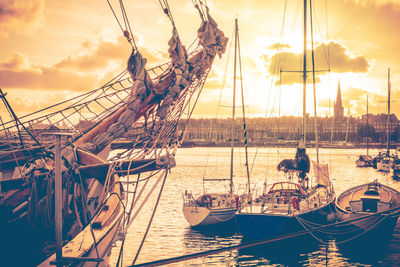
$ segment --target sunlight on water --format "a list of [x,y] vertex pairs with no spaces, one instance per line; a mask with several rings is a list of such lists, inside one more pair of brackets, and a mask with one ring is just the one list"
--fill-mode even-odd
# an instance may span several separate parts
[[[202,177],[213,178],[228,178],[230,171],[230,148],[212,148],[179,148],[176,158],[177,165],[168,176],[163,194],[150,230],[136,263],[142,263],[240,244],[243,237],[237,232],[234,224],[222,228],[192,229],[183,217],[182,208],[182,195],[186,191],[199,194],[203,192]],[[318,242],[280,244],[266,247],[236,250],[173,264],[170,266],[194,266],[203,265],[226,266],[282,265],[287,266],[350,266],[391,265],[399,263],[400,235],[398,227],[393,239],[382,256],[373,256],[368,259],[358,258],[351,255],[343,255],[332,239],[326,245]],[[330,176],[335,188],[336,195],[353,186],[369,182],[375,179],[400,191],[400,182],[395,181],[387,174],[378,172],[372,168],[355,168],[355,162],[360,154],[365,154],[365,150],[359,149],[320,149],[320,161],[329,164]],[[254,194],[261,194],[264,182],[269,184],[284,178],[284,173],[277,173],[276,166],[280,160],[287,158],[293,158],[295,154],[295,148],[249,148],[249,165],[251,172],[251,181]],[[159,189],[157,188],[147,204],[129,229],[123,252],[123,266],[130,265],[134,258],[149,220]],[[237,148],[234,158],[234,181],[236,192],[245,190],[247,180],[243,148]],[[207,182],[205,189],[209,192],[224,191],[228,189],[228,182]],[[110,265],[115,267],[121,242],[117,242],[117,247],[113,248]],[[316,158],[315,149],[307,149],[311,160]],[[370,155],[376,155],[379,150],[370,150]]]

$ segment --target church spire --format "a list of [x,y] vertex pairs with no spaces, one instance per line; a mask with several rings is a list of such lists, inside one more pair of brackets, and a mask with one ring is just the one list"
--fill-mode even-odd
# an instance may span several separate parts
[[336,100],[334,106],[334,114],[335,118],[343,117],[344,115],[344,109],[342,103],[341,91],[340,84],[340,79],[338,82],[338,87]]

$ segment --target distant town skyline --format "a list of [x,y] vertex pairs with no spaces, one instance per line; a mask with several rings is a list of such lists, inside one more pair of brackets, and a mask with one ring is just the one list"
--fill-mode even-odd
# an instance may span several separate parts
[[[106,2],[67,0],[54,1],[42,0],[22,1],[10,0],[0,2],[0,40],[2,47],[0,54],[0,85],[18,117],[99,87],[126,68],[126,62],[131,50]],[[400,0],[339,0],[335,1],[313,1],[314,27],[314,44],[317,70],[326,70],[329,64],[330,72],[318,72],[316,77],[318,110],[319,116],[332,115],[339,79],[344,115],[360,116],[366,113],[366,96],[369,95],[369,112],[376,114],[386,112],[387,88],[387,69],[391,68],[392,100],[392,112],[399,116],[400,106],[395,101],[400,99],[400,63],[399,59],[400,29]],[[250,0],[246,1],[208,0],[210,12],[226,35],[232,40],[234,19],[238,18],[239,26],[246,113],[246,117],[267,117],[288,115],[301,116],[301,74],[285,74],[280,71],[301,69],[302,38],[302,12],[296,0],[279,1]],[[157,1],[126,1],[125,6],[140,51],[148,60],[149,67],[168,61],[167,44],[173,28]],[[231,112],[233,76],[233,49],[228,43],[228,50],[222,58],[216,60],[194,113],[194,118],[229,117]],[[201,20],[191,0],[176,0],[169,3],[182,42],[188,47],[194,39]],[[307,96],[307,114],[314,115],[312,96],[311,77],[309,73]],[[241,103],[238,79],[237,106]],[[110,3],[118,10],[118,1],[114,0]],[[278,68],[274,67],[278,62],[286,62]],[[312,44],[308,42],[308,53]]]

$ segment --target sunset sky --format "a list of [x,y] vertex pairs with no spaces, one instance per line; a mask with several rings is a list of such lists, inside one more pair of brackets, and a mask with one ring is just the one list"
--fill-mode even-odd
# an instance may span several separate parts
[[[19,116],[29,113],[83,92],[97,88],[124,70],[131,51],[108,5],[106,0],[53,0],[1,0],[0,5],[0,88],[7,93],[7,98]],[[366,95],[369,96],[370,113],[385,113],[387,108],[387,69],[391,68],[392,100],[392,111],[400,118],[400,76],[400,0],[313,0],[314,44],[317,70],[330,70],[330,72],[317,72],[317,89],[318,113],[322,116],[329,115],[335,98],[339,79],[345,113],[357,116],[366,113]],[[227,37],[233,40],[234,19],[238,17],[246,110],[248,117],[260,117],[282,115],[301,115],[301,102],[302,82],[300,74],[280,73],[275,63],[284,62],[281,70],[302,70],[302,0],[288,0],[284,17],[285,0],[207,0],[211,14]],[[168,61],[168,43],[172,30],[171,23],[164,14],[158,0],[124,0],[125,6],[139,49],[148,60],[149,67]],[[228,117],[231,111],[233,75],[233,48],[229,41],[227,50],[223,57],[216,60],[196,110],[195,117]],[[191,0],[170,0],[169,3],[179,35],[187,47],[195,40],[200,18]],[[313,114],[312,101],[312,85],[308,85],[307,113]],[[112,0],[113,7],[119,12],[118,1]],[[238,93],[237,104],[241,100]],[[312,49],[310,41],[307,48]]]

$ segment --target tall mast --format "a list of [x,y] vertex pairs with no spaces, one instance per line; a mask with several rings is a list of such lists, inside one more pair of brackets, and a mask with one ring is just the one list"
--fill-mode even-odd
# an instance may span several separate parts
[[306,128],[305,130],[306,124],[306,91],[307,67],[306,51],[307,47],[307,0],[304,0],[304,15],[303,20],[304,26],[303,33],[304,37],[303,56],[303,111],[302,130],[302,134],[304,146],[306,143]]
[[391,89],[390,76],[390,68],[388,68],[388,93],[387,116],[387,153],[389,156],[390,152],[390,93]]
[[240,44],[240,40],[239,31],[237,23],[237,19],[236,18],[237,38],[237,44],[238,50],[237,48],[239,63],[240,76],[241,90],[241,96],[242,112],[243,130],[245,149],[245,157],[246,163],[245,161],[246,168],[248,189],[248,193],[250,196],[251,192],[250,181],[250,176],[248,160],[248,144],[247,135],[246,122],[246,118],[244,100],[243,78],[241,59]]
[[234,70],[233,85],[233,89],[232,118],[231,140],[231,156],[230,177],[230,192],[232,195],[233,191],[233,165],[234,145],[234,139],[235,127],[234,129],[235,121],[235,108],[236,88],[236,72],[237,52],[238,32],[238,26],[237,17],[235,20],[235,44],[234,65]]
[[315,62],[314,45],[313,30],[312,9],[312,4],[311,0],[310,1],[310,26],[311,38],[312,66],[312,70],[313,88],[314,108],[314,134],[315,138],[314,139],[315,143],[316,155],[317,163],[319,163],[319,141],[317,113],[316,91],[316,87],[315,66]]
[[367,141],[367,147],[366,145],[367,149],[367,155],[369,155],[369,130],[368,125],[369,127],[368,122],[368,94],[367,97],[367,112],[366,117],[367,133],[367,139],[366,143]]

